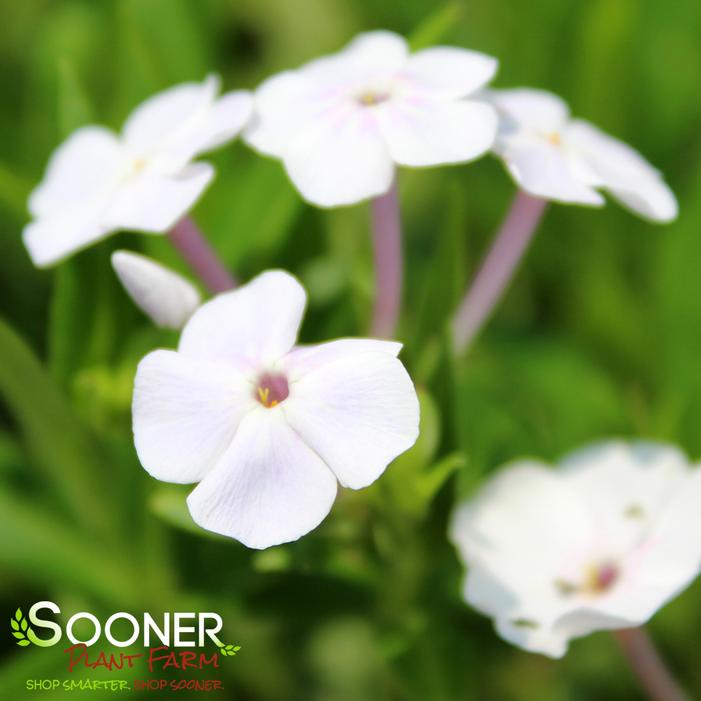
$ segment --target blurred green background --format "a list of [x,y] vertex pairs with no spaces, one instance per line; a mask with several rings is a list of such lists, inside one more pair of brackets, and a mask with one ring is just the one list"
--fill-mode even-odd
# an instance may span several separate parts
[[[697,0],[467,1],[443,5],[421,0],[24,0],[0,4],[0,595],[5,616],[40,599],[54,599],[68,615],[76,611],[215,610],[225,617],[224,638],[243,647],[238,656],[222,662],[227,699],[277,701],[517,699],[538,701],[640,698],[613,640],[603,633],[574,643],[567,657],[559,663],[512,648],[495,637],[489,622],[460,603],[461,570],[444,534],[451,505],[503,461],[526,453],[553,459],[584,442],[616,434],[677,441],[695,458],[701,457],[701,7]],[[39,180],[51,150],[75,127],[93,120],[117,128],[137,102],[169,85],[219,71],[226,89],[254,86],[267,75],[340,47],[358,31],[389,28],[411,37],[415,46],[446,42],[485,51],[502,60],[496,86],[540,86],[564,95],[577,113],[632,144],[664,172],[680,200],[681,218],[669,227],[654,227],[611,205],[600,211],[552,206],[511,291],[465,361],[455,365],[446,352],[446,322],[512,196],[513,186],[496,160],[400,174],[408,274],[402,323],[403,357],[422,392],[423,430],[418,446],[397,461],[376,485],[359,493],[344,491],[322,527],[297,543],[258,553],[195,529],[188,520],[181,489],[155,482],[139,467],[131,440],[129,407],[134,369],[141,355],[156,346],[172,346],[177,338],[154,330],[130,303],[109,268],[109,252],[118,246],[141,250],[186,271],[163,239],[123,233],[50,271],[34,270],[20,241],[27,193]],[[302,335],[304,342],[364,333],[371,308],[372,275],[366,206],[323,212],[303,205],[276,162],[260,159],[239,142],[212,156],[220,174],[193,214],[228,264],[245,279],[268,267],[285,267],[301,277],[311,295]],[[650,627],[661,648],[694,697],[701,697],[701,582],[659,613]],[[26,678],[67,677],[61,648],[17,648],[8,627],[1,639],[0,697],[19,698]]]

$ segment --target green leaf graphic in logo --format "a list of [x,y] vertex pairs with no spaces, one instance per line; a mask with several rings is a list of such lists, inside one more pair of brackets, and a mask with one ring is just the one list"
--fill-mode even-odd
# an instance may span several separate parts
[[20,608],[18,608],[15,613],[14,617],[11,620],[12,635],[17,639],[17,644],[20,646],[25,647],[31,644],[30,637],[35,638],[34,633],[24,617]]
[[219,648],[220,653],[224,656],[235,656],[242,646],[238,645],[228,644],[230,645],[224,645]]

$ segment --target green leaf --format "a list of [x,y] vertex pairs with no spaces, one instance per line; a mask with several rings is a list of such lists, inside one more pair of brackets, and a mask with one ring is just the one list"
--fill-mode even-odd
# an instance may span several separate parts
[[84,594],[121,605],[143,606],[148,593],[143,584],[142,568],[134,561],[134,553],[125,553],[110,545],[110,557],[105,557],[106,547],[91,534],[88,538],[84,532],[54,513],[46,503],[35,499],[29,501],[0,487],[0,569],[11,571],[37,587],[50,580],[55,587]]
[[464,290],[466,278],[465,267],[465,232],[467,228],[467,208],[462,183],[451,182],[451,186],[445,194],[450,199],[442,229],[442,235],[435,238],[432,243],[433,247],[429,260],[417,274],[422,275],[420,284],[415,286],[420,294],[415,304],[417,311],[411,330],[412,343],[408,345],[421,350],[420,365],[427,368],[416,378],[421,382],[427,381],[429,372],[433,369],[433,363],[425,361],[426,354],[436,355],[435,345],[426,342],[432,336],[441,336],[448,321],[452,316]]
[[23,639],[26,637],[22,632],[17,631],[12,633],[16,638]]
[[187,508],[186,499],[188,495],[192,490],[192,486],[184,486],[172,484],[160,484],[155,486],[149,498],[149,506],[150,510],[170,525],[187,532],[206,538],[214,540],[225,540],[225,537],[200,528],[192,519]]
[[11,620],[11,627],[15,630],[19,630],[19,624],[13,617]]
[[51,299],[49,326],[49,363],[52,374],[64,388],[68,388],[74,375],[83,368],[96,364],[103,364],[114,356],[120,336],[118,325],[120,320],[116,302],[116,295],[119,291],[111,268],[109,247],[103,245],[84,252],[61,265],[56,271],[54,289]]
[[461,17],[462,9],[459,2],[449,2],[437,10],[423,21],[412,33],[409,38],[409,42],[412,50],[416,51],[442,42],[445,37],[452,28],[457,25]]
[[28,627],[28,626],[27,622],[25,618],[23,618],[20,624],[20,625],[22,631],[26,631]]
[[107,477],[104,462],[92,440],[26,344],[0,319],[0,395],[15,419],[23,435],[27,447],[46,482],[46,487],[58,496],[64,507],[78,521],[91,528],[104,529],[109,510],[95,495],[106,492],[100,481],[100,475]]
[[561,340],[542,337],[536,340],[521,339],[517,345],[508,339],[500,343],[493,343],[481,354],[477,346],[459,368],[454,388],[454,396],[456,429],[463,448],[470,456],[470,469],[460,473],[467,481],[461,483],[460,492],[469,492],[487,471],[519,455],[537,455],[544,459],[555,459],[576,446],[606,435],[625,435],[631,432],[622,397],[609,374],[579,347]]
[[30,641],[25,639],[26,640],[21,640],[17,642],[18,645],[24,647],[30,645]]
[[7,165],[0,163],[0,204],[7,208],[10,212],[21,220],[25,220],[27,216],[27,202],[29,194],[32,188],[32,182],[17,174]]
[[61,134],[64,138],[76,129],[93,121],[93,111],[89,101],[80,83],[73,64],[69,59],[64,57],[58,61],[58,121]]
[[383,491],[389,491],[397,509],[405,515],[419,518],[424,515],[433,497],[440,486],[455,469],[455,456],[451,456],[448,466],[440,464],[431,469],[441,438],[441,426],[440,415],[436,403],[426,390],[419,389],[418,393],[421,411],[419,436],[414,446],[395,460],[387,471],[380,483]]
[[22,621],[20,620],[24,617],[20,608],[18,608],[15,613],[15,617],[17,621]]

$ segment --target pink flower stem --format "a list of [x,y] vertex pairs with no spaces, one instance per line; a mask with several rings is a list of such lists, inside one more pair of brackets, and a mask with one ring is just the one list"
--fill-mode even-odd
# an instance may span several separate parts
[[456,355],[462,355],[466,350],[494,309],[505,291],[538,226],[547,205],[547,201],[530,195],[522,191],[518,191],[492,246],[473,281],[467,291],[453,320],[453,342]]
[[198,275],[210,292],[214,294],[232,289],[236,286],[237,282],[221,261],[192,218],[186,216],[182,219],[167,233],[172,245],[177,249],[193,271]]
[[646,631],[641,628],[633,628],[613,631],[614,636],[618,642],[632,670],[637,677],[641,686],[652,701],[689,701],[687,696],[667,667]]
[[388,192],[372,201],[372,223],[375,270],[375,302],[371,332],[372,336],[382,338],[394,338],[400,310],[402,291],[402,254],[401,227],[398,195],[395,181]]

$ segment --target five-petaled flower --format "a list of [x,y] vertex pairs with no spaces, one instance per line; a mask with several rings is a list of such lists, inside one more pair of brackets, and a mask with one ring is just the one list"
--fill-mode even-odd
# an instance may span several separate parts
[[395,164],[414,167],[463,162],[475,159],[490,149],[496,135],[497,118],[492,106],[467,98],[491,80],[497,69],[497,60],[477,52],[451,47],[435,47],[410,54],[406,40],[386,30],[360,34],[342,52],[312,61],[296,70],[283,72],[265,81],[256,91],[254,116],[245,133],[245,140],[262,153],[281,158],[292,181],[307,200],[322,207],[350,204],[386,193],[393,182]]
[[114,270],[132,300],[158,327],[180,330],[200,304],[201,296],[195,286],[182,276],[151,259],[145,256],[120,249],[112,254],[111,261]]
[[252,106],[251,94],[243,91],[230,92],[219,97],[219,79],[210,75],[204,82],[182,84],[155,95],[138,107],[127,119],[121,137],[101,126],[85,126],[76,131],[53,153],[43,180],[30,196],[29,209],[33,219],[26,227],[23,234],[25,244],[36,266],[49,266],[120,229],[159,233],[167,231],[193,206],[214,176],[214,168],[208,163],[191,161],[200,154],[222,145],[237,135],[250,117]]
[[455,510],[450,533],[468,569],[463,595],[469,604],[494,619],[497,632],[512,644],[554,657],[563,656],[570,640],[598,630],[640,626],[691,582],[701,570],[701,469],[691,468],[685,456],[673,447],[647,443],[628,444],[616,441],[585,448],[566,458],[556,472],[539,462],[525,461],[514,463],[491,479],[475,497]]
[[187,499],[193,520],[205,529],[232,537],[253,548],[263,548],[299,538],[318,525],[328,513],[336,496],[337,482],[354,489],[368,486],[380,476],[390,461],[413,445],[418,435],[419,407],[413,384],[397,355],[402,344],[368,339],[347,339],[309,346],[294,345],[306,302],[305,291],[293,276],[278,270],[264,273],[237,290],[219,295],[199,308],[185,325],[177,351],[157,350],[146,356],[138,366],[133,404],[133,421],[136,450],[145,469],[157,479],[180,483],[200,482]]
[[522,88],[484,92],[500,113],[500,127],[493,151],[503,159],[508,170],[520,188],[533,195],[556,201],[601,207],[605,201],[599,190],[604,190],[633,212],[652,221],[669,222],[677,216],[677,201],[658,171],[628,145],[604,133],[588,122],[570,118],[567,104],[557,96],[546,91]]

